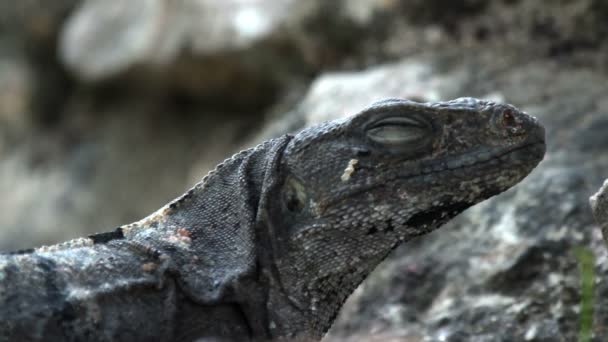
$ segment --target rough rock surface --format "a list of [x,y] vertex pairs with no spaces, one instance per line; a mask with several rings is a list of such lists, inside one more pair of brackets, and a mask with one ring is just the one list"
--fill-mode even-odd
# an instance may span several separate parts
[[[436,234],[411,242],[395,252],[351,298],[327,341],[369,340],[524,341],[575,340],[579,329],[581,281],[574,249],[582,246],[593,253],[596,276],[592,333],[596,342],[608,337],[608,284],[608,255],[587,200],[608,175],[608,111],[606,66],[608,59],[608,6],[602,0],[518,1],[424,1],[354,0],[294,2],[232,1],[228,2],[152,0],[138,11],[139,1],[26,0],[0,3],[0,206],[0,251],[64,240],[138,219],[177,195],[203,175],[208,168],[242,146],[316,122],[352,112],[374,100],[390,96],[432,100],[469,96],[492,98],[510,102],[538,117],[546,125],[549,151],[542,165],[519,187],[470,210]],[[128,40],[134,37],[140,39],[139,46]],[[238,26],[238,16],[248,25]]]
[[594,215],[602,231],[603,236],[608,246],[608,178],[602,186],[590,199],[590,204]]

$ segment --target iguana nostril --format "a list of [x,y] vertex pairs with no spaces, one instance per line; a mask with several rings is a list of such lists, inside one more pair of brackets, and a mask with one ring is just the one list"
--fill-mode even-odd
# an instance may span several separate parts
[[518,117],[517,113],[514,113],[512,109],[507,108],[499,114],[500,116],[500,123],[503,128],[513,135],[521,135],[526,132],[523,126],[523,121]]
[[502,121],[504,126],[505,124],[505,127],[509,127],[514,126],[518,123],[515,122],[515,119],[513,113],[510,109],[506,109],[502,114]]

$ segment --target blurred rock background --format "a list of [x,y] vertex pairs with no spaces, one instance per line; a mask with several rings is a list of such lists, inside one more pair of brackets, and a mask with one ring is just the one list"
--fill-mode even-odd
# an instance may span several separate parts
[[353,113],[373,101],[391,96],[436,101],[467,95],[510,102],[538,117],[546,126],[549,148],[545,161],[524,183],[508,192],[471,209],[439,231],[402,246],[352,296],[326,341],[575,341],[581,329],[581,279],[575,249],[580,247],[594,255],[594,302],[591,334],[594,341],[608,340],[608,255],[586,201],[608,175],[608,3],[600,0],[499,0],[495,1],[401,0],[271,0],[19,0],[0,3],[0,252],[52,243],[108,229],[143,217],[186,190],[222,159],[259,141],[321,121]]

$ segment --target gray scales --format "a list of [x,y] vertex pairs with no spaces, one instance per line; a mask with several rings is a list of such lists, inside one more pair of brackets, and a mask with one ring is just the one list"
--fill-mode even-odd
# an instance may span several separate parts
[[103,233],[59,244],[0,256],[0,341],[66,340],[73,341],[218,340],[223,341],[320,340],[327,332],[345,300],[382,260],[403,242],[434,230],[467,208],[518,184],[542,159],[545,151],[544,130],[537,120],[510,105],[463,97],[449,102],[424,103],[395,99],[381,100],[351,117],[315,125],[296,134],[272,139],[227,159],[191,190],[143,220]]

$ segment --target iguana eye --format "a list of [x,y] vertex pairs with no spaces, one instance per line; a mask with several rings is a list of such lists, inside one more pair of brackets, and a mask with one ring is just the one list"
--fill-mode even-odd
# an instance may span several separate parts
[[405,117],[390,117],[381,120],[373,124],[367,131],[368,138],[377,143],[390,146],[411,145],[417,145],[418,142],[424,142],[430,133],[429,127],[425,123],[413,118]]

